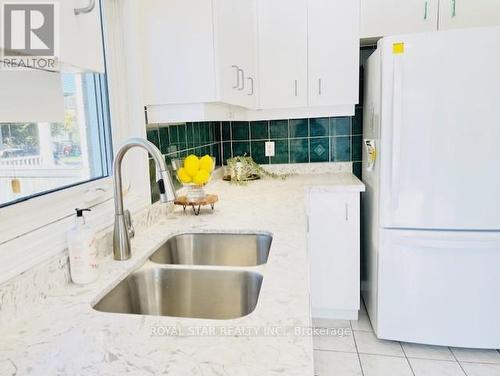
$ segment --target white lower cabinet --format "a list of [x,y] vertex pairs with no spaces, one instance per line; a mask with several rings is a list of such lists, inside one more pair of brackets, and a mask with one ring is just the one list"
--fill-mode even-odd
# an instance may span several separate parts
[[340,191],[327,187],[312,187],[309,191],[307,199],[308,223],[308,247],[310,267],[310,280],[311,300],[313,317],[335,319],[357,319],[360,306],[360,191]]

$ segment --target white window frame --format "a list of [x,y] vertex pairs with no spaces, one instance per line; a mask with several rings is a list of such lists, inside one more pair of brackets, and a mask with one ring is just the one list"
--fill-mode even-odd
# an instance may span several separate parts
[[[0,209],[0,283],[31,268],[66,249],[66,230],[73,220],[72,215],[75,208],[86,204],[85,197],[96,194],[93,204],[93,211],[88,217],[99,232],[112,226],[114,218],[113,193],[112,177],[110,176],[29,199]],[[105,43],[105,52],[107,71],[109,107],[114,152],[129,137],[146,137],[145,122],[142,105],[141,69],[137,37],[132,31],[139,29],[133,25],[141,6],[135,2],[124,2],[120,0],[102,0]],[[148,162],[147,153],[141,150],[135,150],[128,153],[123,164],[123,176],[126,189],[124,198],[126,206],[135,211],[145,208],[151,204]],[[126,167],[144,165],[144,169]],[[98,197],[96,192],[104,192]]]

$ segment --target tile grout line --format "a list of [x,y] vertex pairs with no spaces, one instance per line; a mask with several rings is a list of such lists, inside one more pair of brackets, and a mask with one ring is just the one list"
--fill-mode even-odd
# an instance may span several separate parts
[[233,134],[232,129],[233,125],[233,121],[229,121],[229,136],[230,140],[231,158],[235,157],[234,156],[233,147]]
[[323,349],[313,348],[314,351],[318,351],[327,353],[331,352],[335,353],[350,354],[357,354],[357,352],[348,351],[340,350],[333,350]]
[[[422,360],[426,360],[436,362],[459,363],[461,362],[451,359],[442,359],[426,357],[418,356],[411,356],[407,358],[409,359]],[[484,363],[476,363],[478,364],[486,364]],[[474,363],[476,362],[468,362],[470,363]]]
[[349,325],[351,329],[352,334],[355,346],[358,359],[358,360],[360,367],[362,376],[366,375],[364,373],[364,372],[362,363],[360,357],[360,355],[356,339],[353,328],[352,327],[352,323],[350,319],[349,321]]
[[[265,120],[267,129],[267,140],[265,141],[271,141],[270,132],[270,120]],[[268,159],[268,163],[269,165],[272,164],[272,157],[269,156]]]
[[310,144],[311,126],[311,118],[309,118],[307,119],[308,127],[308,141],[307,146],[308,144],[308,149],[307,153],[308,159],[307,163],[311,163],[311,159],[310,152],[311,152],[310,148]]
[[451,353],[453,357],[458,364],[465,376],[468,376],[467,372],[466,372],[461,363],[458,359],[453,351],[453,349],[449,347],[447,347]]
[[[288,149],[288,162],[289,164],[292,163],[291,158],[291,153],[292,155],[291,148],[291,137],[287,137],[289,138],[287,139]],[[289,136],[290,136],[290,119],[288,119],[288,124]]]
[[[392,355],[379,353],[373,352],[359,352],[359,354],[366,355],[372,355],[382,357],[396,358],[400,359],[404,359],[405,358],[404,356]],[[433,360],[431,359],[424,359],[427,360]],[[335,350],[330,350],[333,351]]]
[[332,137],[331,126],[332,128],[331,122],[331,118],[328,118],[328,124],[327,128],[328,140],[329,153],[328,160],[329,162],[333,162],[332,159]]
[[407,355],[401,342],[399,340],[398,342],[399,344],[403,353],[408,364],[413,375],[415,376],[415,373],[412,365]]
[[252,144],[251,131],[250,120],[248,123],[248,133],[249,155],[252,159],[253,158],[252,149]]

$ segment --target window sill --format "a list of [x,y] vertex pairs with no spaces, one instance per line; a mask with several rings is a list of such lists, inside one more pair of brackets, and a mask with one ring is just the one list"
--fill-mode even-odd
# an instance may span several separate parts
[[[70,216],[41,228],[33,231],[6,242],[0,245],[0,284],[23,273],[40,264],[61,253],[67,249],[66,232],[74,222],[74,216]],[[93,227],[96,232],[111,231],[114,221],[114,201],[112,197],[95,206],[90,213],[86,215],[87,223]],[[130,213],[135,213],[150,206],[149,201],[142,196],[136,195],[129,193],[124,198],[124,206],[132,212]]]

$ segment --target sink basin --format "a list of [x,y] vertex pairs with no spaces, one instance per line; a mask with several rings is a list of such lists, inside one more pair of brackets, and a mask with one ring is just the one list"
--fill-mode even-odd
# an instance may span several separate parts
[[265,264],[268,259],[272,237],[264,234],[239,234],[217,233],[201,233],[197,234],[183,234],[175,236],[167,240],[150,258],[153,263],[166,264],[203,265],[234,266],[253,266]]
[[150,263],[127,277],[97,303],[93,308],[98,311],[116,313],[183,317],[207,319],[232,319],[244,316],[250,313],[255,309],[258,299],[263,278],[261,274],[253,272],[243,271],[198,270],[192,269],[172,269],[155,267]]

